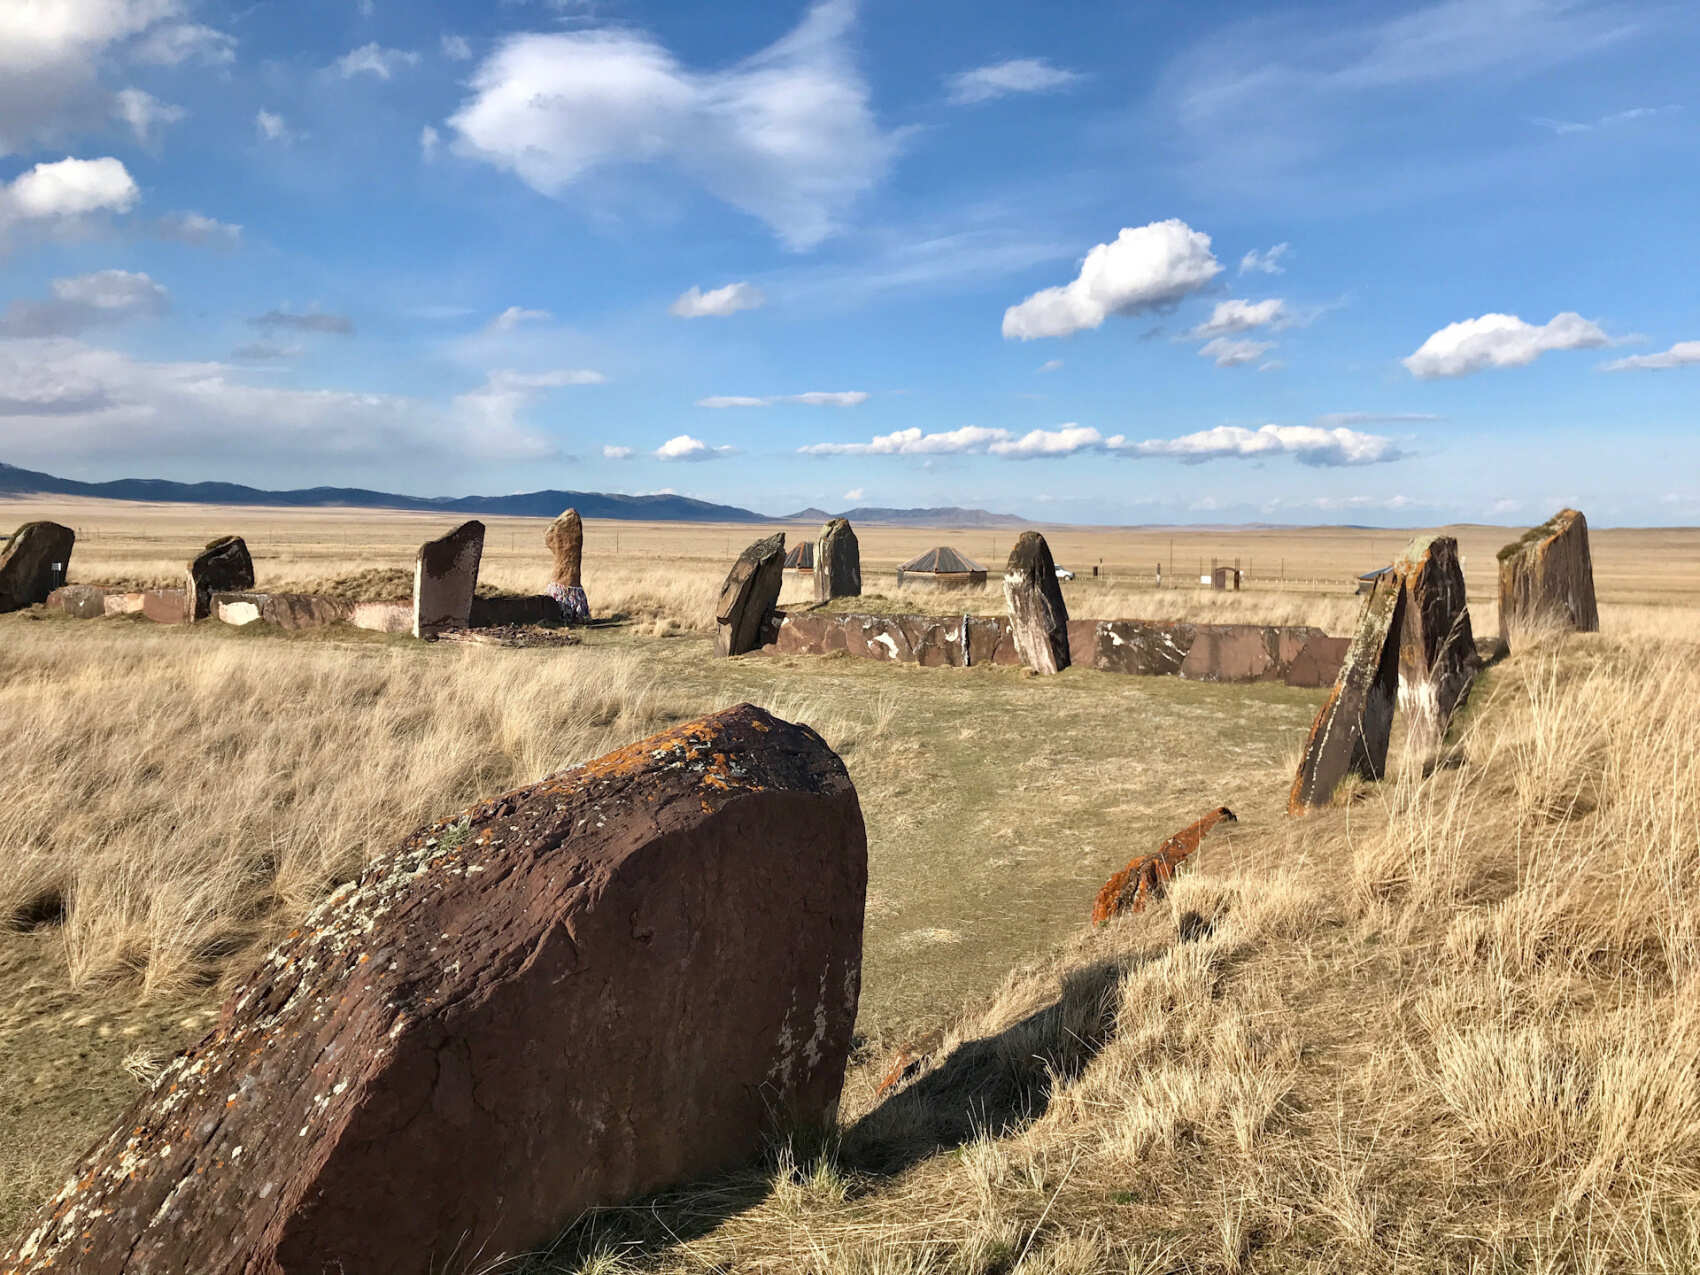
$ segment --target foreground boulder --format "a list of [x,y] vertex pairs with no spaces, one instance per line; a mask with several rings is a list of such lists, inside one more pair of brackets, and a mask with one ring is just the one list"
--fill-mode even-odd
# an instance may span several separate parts
[[1393,567],[1403,581],[1406,595],[1400,637],[1398,708],[1405,715],[1412,745],[1426,749],[1436,747],[1444,738],[1453,715],[1464,705],[1481,662],[1477,653],[1456,539],[1449,536],[1416,538]]
[[231,994],[217,1030],[173,1062],[33,1220],[20,1247],[0,1260],[4,1272],[75,1271],[82,1275],[422,1275],[425,1271],[485,1269],[545,1243],[582,1213],[750,1159],[774,1125],[821,1124],[835,1116],[858,998],[867,851],[858,800],[842,763],[814,733],[745,704],[638,743],[425,828],[329,898]]
[[1221,821],[1238,822],[1235,814],[1224,805],[1166,840],[1154,854],[1136,857],[1121,871],[1111,877],[1096,897],[1092,914],[1092,925],[1101,925],[1120,914],[1141,912],[1148,901],[1161,898],[1178,865],[1198,849],[1205,835]]
[[472,602],[476,590],[486,527],[480,522],[472,519],[446,535],[422,545],[416,558],[412,631],[415,637],[430,636],[444,628],[464,628],[469,624]]
[[1514,630],[1553,626],[1583,632],[1598,632],[1599,622],[1586,520],[1581,512],[1566,508],[1499,551],[1499,636],[1509,647]]
[[545,538],[554,560],[552,579],[545,593],[557,603],[560,618],[576,622],[588,622],[591,617],[587,599],[582,586],[583,526],[576,509],[568,508],[551,525]]
[[858,540],[850,523],[845,518],[834,518],[824,525],[815,548],[814,577],[815,599],[818,604],[839,597],[860,597],[862,592],[861,570]]
[[209,542],[189,565],[186,589],[187,619],[192,622],[208,618],[213,614],[213,595],[217,593],[242,593],[255,589],[255,578],[252,560],[244,540],[238,536],[224,536]]
[[1384,773],[1398,691],[1400,642],[1406,597],[1404,581],[1398,570],[1381,574],[1365,601],[1357,628],[1334,687],[1314,720],[1289,797],[1288,813],[1299,814],[1328,804],[1339,783],[1351,774],[1378,781]]
[[49,521],[37,521],[24,524],[15,532],[0,555],[0,612],[12,611],[44,603],[52,592],[64,584],[76,535],[71,528]]
[[1016,649],[1023,665],[1041,674],[1056,674],[1070,665],[1068,615],[1051,553],[1042,534],[1030,531],[1018,537],[1006,565],[1004,591]]
[[785,536],[780,531],[747,547],[734,564],[723,585],[716,608],[716,655],[724,657],[739,655],[756,649],[763,644],[769,616],[776,604],[782,586]]

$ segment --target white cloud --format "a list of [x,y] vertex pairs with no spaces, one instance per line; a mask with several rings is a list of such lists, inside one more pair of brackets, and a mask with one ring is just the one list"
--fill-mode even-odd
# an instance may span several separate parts
[[1101,450],[1120,442],[1119,436],[1114,440],[1105,440],[1096,429],[1068,423],[1053,430],[1036,429],[1018,437],[992,443],[987,449],[990,454],[1015,459],[1050,458],[1071,455],[1077,452]]
[[419,64],[420,56],[417,52],[383,47],[373,41],[345,54],[334,63],[332,68],[345,79],[364,73],[388,81],[398,70]]
[[1046,361],[1038,367],[1037,372],[1043,374],[1054,372],[1060,369],[1063,365],[1063,360],[1059,359],[1052,359]]
[[525,410],[541,398],[545,391],[564,387],[602,383],[605,379],[600,373],[588,370],[562,370],[540,373],[522,373],[508,370],[490,372],[483,387],[456,396],[452,402],[452,416],[469,423],[479,438],[483,439],[495,455],[511,458],[545,457],[557,453],[554,444],[525,426],[522,419]]
[[1632,356],[1617,360],[1605,365],[1606,371],[1641,370],[1659,370],[1700,364],[1700,341],[1677,342],[1667,351],[1652,354]]
[[1204,339],[1235,334],[1282,321],[1288,317],[1285,302],[1280,299],[1268,299],[1255,303],[1241,299],[1231,299],[1216,303],[1209,320],[1191,330],[1188,335],[1195,339]]
[[859,503],[865,499],[865,493],[863,488],[853,488],[844,493],[842,499],[855,503]]
[[169,308],[168,291],[145,274],[113,269],[80,276],[56,278],[51,282],[52,297],[43,300],[25,299],[13,302],[0,318],[0,337],[28,338],[74,335],[95,326],[117,322],[129,317],[162,314]]
[[59,161],[38,163],[8,184],[0,184],[0,225],[8,221],[42,221],[73,218],[100,212],[128,212],[141,193],[122,162],[110,156],[89,160],[68,157]]
[[242,230],[240,225],[222,222],[195,212],[179,212],[163,215],[155,224],[155,231],[162,239],[198,246],[234,247],[240,241]]
[[434,126],[427,124],[422,127],[420,135],[420,144],[422,156],[427,163],[434,160],[440,144],[440,135]]
[[766,297],[760,289],[746,282],[737,282],[705,292],[694,285],[675,300],[670,308],[670,313],[680,318],[727,317],[740,311],[759,308],[765,304]]
[[1264,251],[1252,250],[1243,255],[1239,267],[1239,273],[1258,272],[1269,274],[1283,274],[1285,268],[1279,263],[1291,248],[1287,242],[1281,242]]
[[1392,439],[1343,428],[1324,429],[1313,426],[1286,426],[1267,424],[1256,430],[1232,426],[1217,427],[1168,440],[1150,440],[1118,449],[1131,456],[1173,458],[1193,463],[1222,458],[1261,458],[1288,454],[1303,464],[1315,466],[1357,466],[1401,459],[1403,455]]
[[1069,87],[1084,78],[1080,73],[1053,65],[1046,60],[1026,58],[1010,60],[951,75],[947,80],[949,102],[956,105],[977,104],[1012,94],[1050,92]]
[[652,453],[656,458],[665,461],[706,461],[732,454],[736,450],[729,446],[712,446],[687,434],[681,434],[665,442]]
[[875,437],[869,443],[817,443],[799,448],[800,453],[810,455],[928,455],[985,452],[993,443],[1010,441],[1013,437],[1009,431],[975,426],[965,426],[956,430],[930,434],[914,427]]
[[492,328],[502,331],[510,331],[527,322],[546,322],[553,318],[550,312],[539,309],[527,309],[516,305],[508,307],[492,321]]
[[1450,324],[1431,335],[1416,352],[1402,360],[1405,367],[1418,378],[1455,377],[1487,369],[1528,365],[1545,352],[1599,347],[1611,344],[1610,337],[1596,324],[1573,312],[1562,312],[1544,325],[1534,326],[1513,315],[1493,313]]
[[155,129],[186,119],[187,113],[183,108],[161,102],[146,92],[135,88],[125,88],[114,96],[113,116],[128,125],[139,142],[145,145],[152,143]]
[[444,34],[441,38],[440,46],[443,56],[454,61],[460,61],[471,60],[473,53],[470,44],[465,37],[455,34]]
[[542,193],[556,198],[600,169],[633,164],[669,164],[725,202],[766,222],[791,249],[809,249],[837,231],[854,200],[883,179],[898,149],[898,136],[881,129],[874,117],[867,83],[854,66],[849,35],[854,19],[853,0],[826,0],[813,6],[798,27],[773,45],[721,71],[692,71],[647,34],[624,27],[596,27],[567,33],[518,35],[504,40],[473,74],[474,94],[450,120],[464,153],[510,171]]
[[628,446],[618,445],[602,445],[601,452],[604,459],[619,461],[631,458],[634,454],[634,449]]
[[696,401],[696,406],[715,409],[769,406],[778,403],[793,403],[815,406],[858,406],[871,396],[867,391],[812,391],[797,394],[761,397],[747,396],[710,396]]
[[208,65],[228,65],[235,60],[235,39],[227,34],[204,25],[189,23],[178,23],[156,27],[131,49],[131,57],[140,62],[166,66],[176,66],[192,60]]
[[1269,360],[1259,364],[1257,371],[1261,373],[1284,370],[1287,365],[1283,360],[1275,359],[1277,360]]
[[301,135],[290,128],[282,116],[262,107],[256,113],[255,124],[258,135],[265,140],[288,145],[299,139]]
[[1211,358],[1218,368],[1238,367],[1258,360],[1276,346],[1273,342],[1249,340],[1237,340],[1219,337],[1205,343],[1198,351],[1200,356]]
[[1656,107],[1636,107],[1606,114],[1591,122],[1582,122],[1544,117],[1532,117],[1530,123],[1546,128],[1559,135],[1566,135],[1589,132],[1680,110],[1675,104]]
[[1210,237],[1176,218],[1135,228],[1124,228],[1113,243],[1096,245],[1088,254],[1077,277],[1067,285],[1042,290],[1006,311],[1001,329],[1006,340],[1064,336],[1099,327],[1110,314],[1133,314],[1170,306],[1206,285],[1222,268],[1210,250]]

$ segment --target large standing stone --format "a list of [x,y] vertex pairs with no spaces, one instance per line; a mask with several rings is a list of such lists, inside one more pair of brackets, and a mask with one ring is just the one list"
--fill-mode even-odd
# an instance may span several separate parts
[[784,533],[779,532],[747,547],[732,567],[722,587],[716,610],[716,655],[724,657],[743,654],[762,645],[768,614],[774,609],[783,583]]
[[862,588],[859,543],[850,523],[845,518],[834,518],[824,525],[816,546],[814,573],[815,598],[816,602],[826,602],[838,597],[861,596]]
[[1007,563],[1004,578],[1004,591],[1016,648],[1024,665],[1041,674],[1055,674],[1069,666],[1070,658],[1067,611],[1048,544],[1040,533],[1029,531],[1018,536]]
[[44,603],[52,592],[65,583],[76,533],[70,528],[50,521],[37,521],[24,524],[14,533],[0,557],[0,612],[6,612]]
[[1384,773],[1399,684],[1399,652],[1406,593],[1401,573],[1390,571],[1378,578],[1361,611],[1358,626],[1334,687],[1315,719],[1289,797],[1289,814],[1301,814],[1328,803],[1336,787],[1350,772],[1375,781]]
[[1479,666],[1456,539],[1449,536],[1415,538],[1394,566],[1394,573],[1402,577],[1406,595],[1400,640],[1398,708],[1406,717],[1409,736],[1417,748],[1435,748],[1444,738],[1453,714],[1464,704]]
[[1599,622],[1586,520],[1581,512],[1565,508],[1548,521],[1499,551],[1499,634],[1509,647],[1514,629],[1542,628],[1552,625],[1581,632],[1598,632]]
[[582,586],[583,527],[576,509],[568,508],[552,523],[546,535],[546,543],[554,557],[553,576],[546,593],[557,603],[561,617],[570,621],[588,622],[591,617],[587,599]]
[[224,536],[211,541],[196,557],[188,568],[186,588],[187,617],[191,622],[208,618],[213,614],[212,599],[215,593],[239,593],[253,590],[256,585],[253,564],[244,540],[238,536]]
[[473,520],[465,523],[441,538],[426,542],[418,551],[415,570],[413,620],[413,634],[417,637],[427,636],[445,628],[465,628],[469,623],[473,596],[476,590],[485,532],[483,523]]
[[329,898],[231,993],[215,1031],[173,1062],[38,1215],[0,1270],[98,1275],[419,1275],[430,1270],[495,1269],[506,1257],[542,1246],[580,1214],[750,1159],[773,1128],[830,1123],[836,1112],[858,999],[866,869],[865,831],[855,792],[842,763],[815,733],[745,704],[643,741],[420,830]]

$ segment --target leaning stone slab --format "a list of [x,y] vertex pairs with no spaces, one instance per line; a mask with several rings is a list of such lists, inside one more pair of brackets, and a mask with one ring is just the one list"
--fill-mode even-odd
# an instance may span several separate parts
[[190,564],[187,572],[186,591],[189,621],[209,618],[212,614],[212,597],[215,593],[248,591],[254,588],[255,578],[252,560],[243,539],[238,536],[224,536],[209,542]]
[[421,546],[416,559],[414,593],[413,635],[421,638],[444,628],[464,628],[469,624],[472,602],[476,592],[485,532],[482,522],[471,520],[446,535]]
[[747,547],[732,567],[722,587],[716,609],[716,656],[726,657],[744,654],[762,646],[769,613],[773,610],[783,583],[784,533],[779,532]]
[[1514,629],[1542,628],[1550,625],[1581,632],[1598,632],[1599,622],[1586,520],[1581,512],[1565,508],[1548,521],[1499,551],[1499,636],[1510,646]]
[[1406,594],[1403,578],[1398,572],[1386,572],[1376,582],[1361,611],[1358,626],[1332,692],[1320,710],[1311,729],[1289,797],[1288,813],[1298,815],[1328,804],[1338,784],[1350,774],[1379,781],[1385,769],[1399,682],[1399,644]]
[[1009,557],[1004,577],[1004,594],[1016,648],[1024,665],[1040,674],[1055,674],[1070,666],[1070,653],[1067,609],[1047,542],[1040,533],[1029,531],[1018,537]]
[[1164,841],[1157,851],[1149,855],[1137,856],[1106,882],[1095,899],[1091,920],[1094,926],[1101,925],[1119,915],[1142,912],[1146,903],[1161,898],[1180,863],[1196,851],[1204,838],[1219,822],[1237,822],[1237,816],[1224,805]]
[[1449,536],[1423,537],[1413,540],[1393,568],[1404,580],[1406,597],[1400,641],[1398,705],[1406,719],[1412,744],[1421,750],[1435,747],[1443,740],[1453,715],[1465,702],[1481,662],[1476,650],[1457,541]]
[[167,589],[144,591],[141,595],[142,601],[140,611],[147,619],[164,624],[178,624],[187,623],[189,619],[188,596],[185,590]]
[[106,614],[105,605],[108,591],[102,587],[87,585],[67,585],[54,590],[45,601],[49,609],[60,611],[72,617],[81,619],[100,618]]
[[815,598],[816,602],[826,602],[839,597],[861,596],[862,582],[858,540],[848,520],[835,517],[823,526],[816,547],[814,574]]
[[750,1160],[775,1128],[830,1124],[836,1112],[858,999],[866,875],[866,832],[846,768],[815,733],[745,704],[656,736],[424,828],[332,895],[235,988],[213,1032],[171,1063],[33,1219],[0,1270],[108,1275],[402,1275],[494,1268],[545,1244],[582,1213]]
[[37,521],[24,524],[15,532],[0,555],[0,612],[13,611],[44,603],[52,592],[65,583],[76,534],[71,528],[49,521]]

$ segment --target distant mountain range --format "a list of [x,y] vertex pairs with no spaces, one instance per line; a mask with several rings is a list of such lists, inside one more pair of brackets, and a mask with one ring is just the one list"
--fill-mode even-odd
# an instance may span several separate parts
[[[671,494],[642,495],[552,490],[497,496],[422,498],[355,488],[321,487],[273,492],[238,484],[214,482],[188,483],[151,479],[126,479],[95,483],[72,480],[0,463],[0,495],[38,494],[79,496],[126,501],[308,508],[345,507],[552,518],[568,507],[576,508],[582,517],[625,520],[746,523],[824,521],[833,515],[812,508],[778,520],[747,509]],[[858,508],[842,515],[857,523],[919,526],[938,525],[969,527],[1023,525],[1024,520],[979,510]]]

